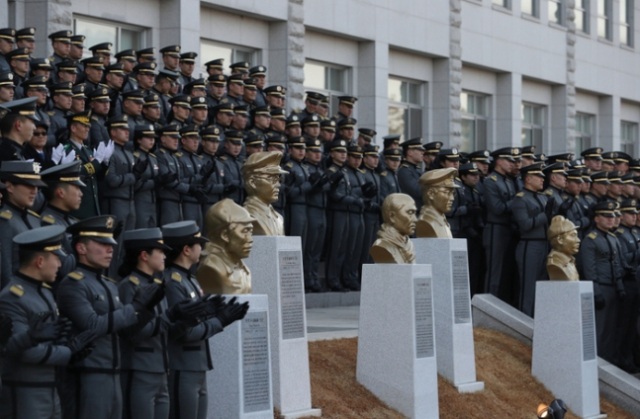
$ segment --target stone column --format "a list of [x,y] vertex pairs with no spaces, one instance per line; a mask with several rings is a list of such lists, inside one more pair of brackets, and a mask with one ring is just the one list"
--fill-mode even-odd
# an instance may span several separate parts
[[372,128],[378,133],[374,143],[382,147],[382,138],[388,131],[388,82],[389,72],[388,68],[389,54],[389,47],[386,42],[360,42],[359,47],[357,89],[359,99],[357,120],[359,128]]
[[[194,51],[200,54],[200,2],[197,0],[164,0],[160,2],[160,14],[161,18],[159,32],[159,39],[158,50],[169,45],[180,45],[182,52]],[[161,58],[160,54],[158,63],[160,68],[164,67]],[[199,68],[199,56],[195,68]]]
[[[570,107],[568,101],[569,97],[568,93],[569,85],[561,85],[559,86],[552,86],[552,94],[550,110],[550,138],[545,138],[543,150],[536,150],[536,152],[543,152],[550,155],[562,153],[568,151],[573,151],[575,147],[573,135],[574,126],[569,128],[570,119],[569,116],[570,111],[573,110],[573,115],[571,118],[575,125],[575,106]],[[573,98],[575,102],[575,88]]]
[[599,141],[597,145],[606,150],[620,150],[620,97],[612,96],[601,96],[599,99],[598,124],[597,129]]
[[521,145],[521,132],[522,124],[521,117],[522,75],[514,73],[497,74],[497,87],[495,112],[495,139],[493,144],[489,143],[488,148],[492,150],[504,147]]
[[566,96],[566,143],[567,151],[575,152],[575,127],[576,105],[575,72],[576,68],[575,49],[576,40],[575,13],[574,8],[575,4],[575,0],[566,0],[565,4],[566,16],[567,38],[567,54],[566,69],[567,73]]
[[[24,27],[36,27],[36,34],[35,57],[49,57],[53,52],[50,41],[47,36],[51,33],[62,30],[73,30],[73,23],[71,7],[71,0],[22,0],[16,1],[13,5],[13,16],[9,16],[6,26],[13,25],[14,28],[20,29]],[[0,5],[0,9],[7,10],[1,5],[4,0],[0,0]],[[28,9],[29,13],[24,12]]]

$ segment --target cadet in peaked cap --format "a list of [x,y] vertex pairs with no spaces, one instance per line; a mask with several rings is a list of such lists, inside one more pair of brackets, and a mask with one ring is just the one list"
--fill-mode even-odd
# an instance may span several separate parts
[[136,50],[136,55],[138,63],[150,62],[154,62],[157,60],[156,59],[155,55],[156,51],[155,47],[150,47],[144,49]]
[[[178,73],[180,72],[179,63],[180,53],[181,47],[178,45],[172,45],[159,49],[162,54],[162,58],[164,65],[164,69],[174,72]],[[174,94],[177,93],[177,90],[172,93]],[[178,81],[178,78],[175,80]]]
[[56,80],[60,82],[65,81],[74,83],[77,77],[78,63],[76,60],[64,60],[60,61],[56,67]]
[[49,59],[54,67],[61,61],[67,58],[71,48],[71,40],[72,32],[68,30],[62,30],[49,34],[48,37],[51,40],[54,53]]
[[423,145],[424,149],[423,161],[425,165],[425,170],[429,170],[437,168],[436,163],[436,158],[442,147],[443,143],[439,141],[434,142],[430,142]]
[[547,160],[548,164],[553,164],[557,162],[566,163],[568,164],[574,157],[573,153],[563,153],[561,154],[551,155],[547,155]]
[[50,62],[48,58],[32,58],[30,62],[30,77],[41,75],[45,76],[49,78],[53,67]]
[[351,117],[353,112],[353,108],[355,104],[358,99],[356,97],[348,96],[339,96],[338,99],[339,100],[338,105],[338,113],[334,115],[331,119],[335,120],[338,124],[343,119]]
[[84,42],[87,36],[81,35],[74,35],[70,37],[71,44],[69,54],[69,58],[77,60],[82,58],[83,54],[84,46]]
[[248,74],[249,72],[250,63],[246,62],[235,62],[237,63],[232,63],[229,67],[232,71],[231,75],[244,73]]
[[3,161],[0,167],[0,178],[5,182],[16,184],[39,187],[45,187],[48,185],[41,180],[40,167],[38,163],[15,160],[16,161]]
[[[301,120],[301,124],[304,128],[312,126],[315,127],[319,127],[320,125],[320,119],[316,114],[312,114],[305,117]],[[317,135],[313,137],[317,137]]]
[[188,52],[180,54],[179,65],[181,75],[178,82],[183,86],[195,80],[192,76],[194,71],[195,60],[198,54],[194,52]]
[[401,143],[400,145],[405,152],[410,149],[419,150],[424,152],[425,150],[421,142],[423,138],[412,138]]
[[[14,75],[10,71],[4,72],[0,73],[0,87],[6,87],[11,89],[12,93],[14,88],[15,90]],[[4,100],[5,98],[3,97],[2,103],[5,103],[11,101],[9,100]]]
[[443,143],[439,141],[435,141],[437,142],[432,142],[424,144],[424,149],[426,154],[432,154],[436,155],[439,154],[440,150],[442,147]]
[[369,128],[359,128],[358,130],[359,134],[357,140],[359,146],[364,147],[369,144],[370,144],[373,139],[373,137],[378,133],[374,130]]
[[265,139],[266,151],[284,151],[286,148],[287,137],[283,135],[270,135]]
[[629,163],[629,170],[631,170],[633,172],[640,172],[640,159],[631,159]]
[[223,73],[224,63],[224,59],[220,58],[221,59],[217,59],[211,60],[209,61],[204,64],[206,68],[207,73],[211,76],[216,75],[222,75]]
[[354,118],[348,117],[336,121],[338,128],[338,132],[340,136],[350,142],[355,138],[353,138],[354,134],[355,126],[357,124],[357,120]]
[[452,148],[450,149],[440,149],[440,150],[437,156],[437,160],[441,167],[447,168],[449,167],[453,167],[457,169],[459,165],[461,157],[457,148]]
[[180,57],[180,53],[181,47],[178,45],[169,45],[171,46],[166,46],[160,49],[159,52],[164,56],[171,56],[179,59]]
[[[567,183],[567,173],[565,170],[565,163],[561,161],[545,166],[543,170],[546,176],[545,183],[546,188],[544,194],[554,201],[553,208],[553,215],[557,215],[561,211],[560,209],[563,204],[562,192]],[[566,210],[565,212],[560,215],[566,215]]]
[[599,171],[601,172],[593,172],[590,176],[592,182],[597,183],[601,183],[605,185],[609,185],[610,183],[608,177],[608,172],[604,171]]
[[126,61],[134,63],[136,62],[136,51],[132,49],[126,49],[128,50],[123,50],[115,54],[114,56],[118,62]]
[[206,125],[208,116],[208,108],[207,101],[205,97],[190,97],[191,114],[191,122],[199,126],[203,126]]
[[608,171],[612,171],[615,167],[615,163],[614,159],[618,156],[616,152],[605,152],[603,153],[602,154],[602,170]]
[[423,206],[422,192],[418,182],[423,171],[419,166],[422,161],[425,149],[422,144],[422,138],[418,137],[407,140],[400,144],[403,150],[404,160],[398,170],[398,178],[400,186],[402,192],[411,196],[414,200],[418,209]]
[[278,85],[274,85],[268,87],[263,90],[266,95],[269,96],[273,96],[280,97],[284,96],[284,89],[282,86]]
[[183,62],[195,63],[195,60],[198,55],[196,52],[187,52],[185,53],[181,53],[180,56],[180,61]]
[[383,151],[383,156],[384,154],[385,159],[395,160],[399,161],[402,160],[402,153],[401,149],[397,148],[390,148]]
[[93,55],[94,56],[101,56],[105,58],[105,62],[108,64],[112,54],[112,43],[108,42],[97,44],[89,48]]
[[585,150],[581,152],[581,156],[586,160],[591,160],[602,161],[602,155],[603,149],[600,147],[594,147]]
[[23,47],[28,48],[32,53],[35,49],[35,38],[36,28],[32,27],[26,27],[15,32],[15,38],[17,47]]
[[285,120],[286,122],[286,110],[282,108],[271,108],[270,113],[272,121],[273,120]]
[[203,78],[194,79],[184,85],[183,92],[184,94],[189,95],[203,97],[203,99],[206,95],[206,89],[205,82]]
[[[10,131],[10,128],[18,117],[26,117],[36,122],[40,121],[39,117],[36,115],[37,97],[29,97],[27,98],[21,99],[5,103],[0,107],[1,123],[3,127],[4,139],[8,139],[12,141],[10,136],[5,133]],[[2,145],[5,141],[0,144],[0,149],[4,153],[0,153],[0,159],[6,159],[5,151],[7,151]]]
[[266,76],[267,67],[260,65],[259,66],[255,66],[250,68],[249,71],[249,76],[252,77]]
[[334,133],[336,132],[336,125],[335,121],[331,120],[324,120],[320,122],[321,130],[322,131],[326,131]]
[[618,151],[615,156],[614,159],[615,166],[615,170],[619,170],[626,173],[629,169],[629,164],[632,159],[632,157],[628,154],[624,152]]
[[123,65],[122,63],[117,63],[106,66],[104,72],[105,75],[110,74],[115,74],[119,75],[124,76]]
[[8,62],[11,62],[11,60],[22,61],[28,62],[31,59],[29,55],[30,51],[29,48],[23,47],[19,48],[17,48],[11,51],[4,54],[4,56]]
[[[82,101],[83,105],[84,103],[84,99],[86,99],[85,90],[85,85],[84,83],[80,83],[73,86],[72,91],[73,95],[73,99],[77,99]],[[72,104],[72,108],[73,110],[73,106]]]
[[300,126],[301,124],[301,120],[299,116],[297,115],[290,115],[287,119],[286,127],[288,128],[294,126]]
[[469,175],[469,174],[476,175],[480,175],[481,173],[476,163],[470,162],[469,163],[461,164],[458,170],[460,176]]
[[489,150],[478,150],[469,154],[468,158],[469,158],[470,162],[480,163],[488,165],[490,164],[490,156],[491,154]]
[[536,146],[534,145],[530,145],[528,146],[522,147],[521,152],[521,156],[523,160],[523,166],[526,166],[534,163],[535,161],[535,154]]
[[255,153],[264,151],[264,137],[262,134],[252,133],[248,133],[244,138],[244,143],[247,157]]
[[[399,148],[400,141],[401,135],[397,134],[388,135],[383,137],[383,149],[386,150],[392,148]],[[378,172],[382,174],[386,169],[386,162],[384,152],[381,152],[379,155]],[[389,193],[395,193],[394,191]]]
[[500,149],[492,151],[491,156],[493,157],[494,161],[498,159],[505,159],[512,162],[515,162],[514,152],[515,154],[516,152],[519,156],[519,151],[517,148],[509,147],[505,147]]
[[51,189],[55,184],[62,183],[82,187],[87,185],[81,181],[80,174],[81,165],[80,161],[76,160],[71,162],[59,164],[41,172],[41,178]]
[[13,50],[15,43],[15,30],[12,28],[4,28],[0,30],[0,71],[9,71],[10,67],[7,60],[5,59],[4,54],[8,53]]

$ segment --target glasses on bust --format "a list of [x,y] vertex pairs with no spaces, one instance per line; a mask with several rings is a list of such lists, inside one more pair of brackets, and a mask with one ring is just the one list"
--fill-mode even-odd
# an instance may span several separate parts
[[47,136],[47,132],[45,131],[35,131],[33,134],[34,138],[36,136]]
[[272,184],[276,184],[281,183],[284,181],[284,175],[276,174],[270,175],[264,174],[256,176],[259,178],[267,181]]

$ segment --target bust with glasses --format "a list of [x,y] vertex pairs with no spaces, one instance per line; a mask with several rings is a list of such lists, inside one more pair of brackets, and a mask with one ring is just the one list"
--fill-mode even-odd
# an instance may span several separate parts
[[460,187],[454,183],[454,178],[457,172],[456,168],[446,168],[428,171],[420,177],[419,181],[422,191],[422,196],[424,204],[421,209],[419,218],[416,227],[416,231],[417,237],[440,238],[452,238],[450,227],[445,215],[451,210],[455,195],[455,189]]

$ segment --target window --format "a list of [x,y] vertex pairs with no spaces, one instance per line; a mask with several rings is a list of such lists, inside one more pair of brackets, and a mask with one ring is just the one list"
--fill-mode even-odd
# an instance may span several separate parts
[[594,130],[595,116],[581,113],[577,113],[575,119],[575,154],[578,155],[583,151],[592,147],[592,137]]
[[534,145],[539,150],[543,149],[544,112],[545,108],[543,106],[523,103],[521,108],[522,128],[522,146]]
[[343,67],[307,60],[304,67],[305,80],[304,84],[306,88],[322,93],[329,96],[330,110],[330,116],[338,112],[338,96],[344,95],[348,94],[348,69]]
[[621,147],[622,151],[623,151],[631,156],[636,156],[636,144],[638,137],[638,124],[636,123],[621,121]]
[[633,24],[632,26],[633,18],[633,0],[620,0],[620,43],[625,45],[632,46],[633,42]]
[[230,71],[229,65],[233,63],[244,61],[249,62],[251,66],[258,65],[260,60],[260,57],[257,50],[249,48],[226,44],[218,43],[202,39],[200,45],[201,51],[200,49],[201,65],[202,63],[201,73],[205,75],[207,74],[204,64],[209,61],[222,58],[224,59],[224,65],[223,72],[228,75]]
[[389,100],[388,117],[389,135],[397,134],[401,135],[401,142],[408,139],[422,136],[423,104],[422,98],[423,94],[422,83],[404,80],[397,78],[389,78],[388,83],[388,95]]
[[563,24],[563,18],[564,20],[563,11],[563,0],[548,0],[548,14],[549,22],[554,23],[561,25]]
[[611,13],[611,0],[597,0],[598,4],[597,6],[598,24],[598,35],[599,37],[611,40],[611,23],[610,19]]
[[467,92],[461,92],[461,137],[462,143],[457,146],[461,151],[468,152],[487,148],[487,127],[488,105],[488,98],[485,96]]
[[509,4],[508,1],[510,0],[492,0],[492,2],[493,4],[507,8],[509,8]]
[[97,19],[77,16],[74,20],[74,33],[85,35],[85,43],[84,55],[88,57],[92,55],[88,48],[99,43],[108,42],[112,43],[114,53],[122,50],[131,49],[140,49],[146,47],[145,38],[145,31],[143,28]]
[[521,12],[524,14],[530,15],[531,16],[538,17],[538,0],[522,0],[521,7]]
[[589,33],[589,0],[575,0],[574,6],[575,12],[574,22],[577,30],[581,31],[585,33]]

